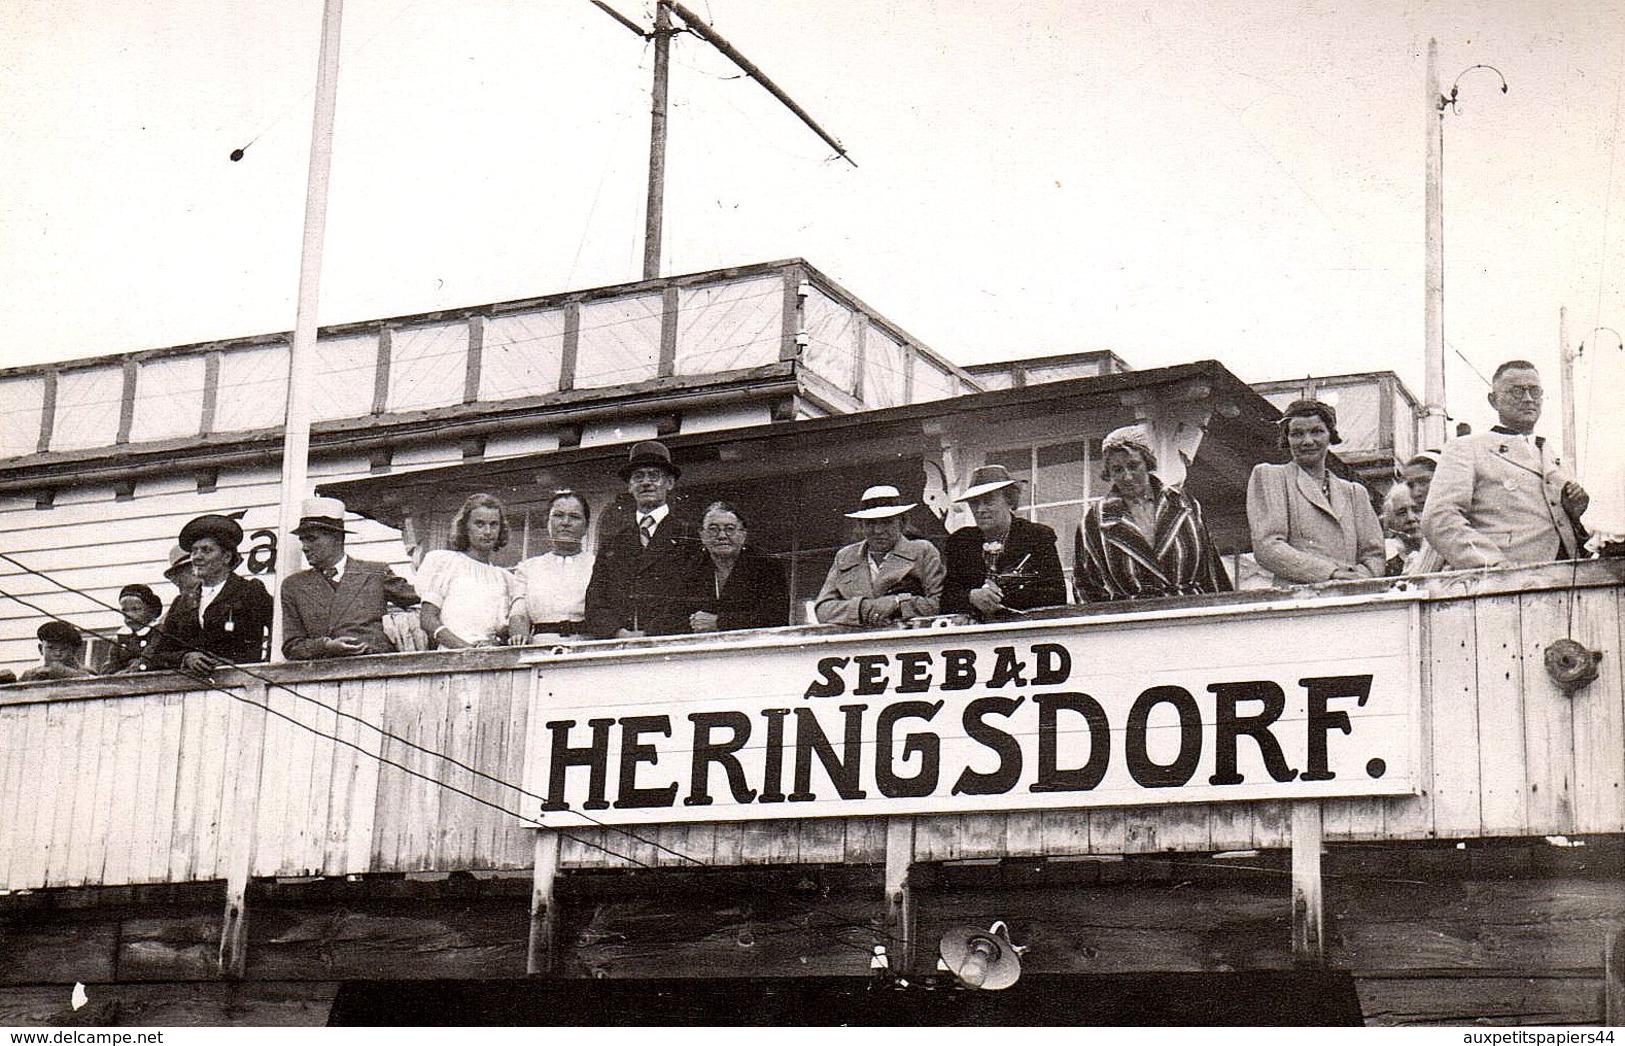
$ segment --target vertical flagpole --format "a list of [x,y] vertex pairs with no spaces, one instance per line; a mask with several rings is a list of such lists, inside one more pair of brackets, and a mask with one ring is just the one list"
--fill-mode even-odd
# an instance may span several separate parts
[[651,280],[659,277],[661,265],[669,83],[669,59],[672,33],[671,10],[667,0],[658,0],[653,35],[655,50],[652,93],[650,152],[648,179],[644,255],[642,279]]
[[1446,437],[1446,402],[1443,312],[1442,119],[1441,96],[1438,83],[1436,39],[1428,42],[1424,104],[1426,140],[1425,194],[1424,411],[1422,421],[1423,448],[1436,450],[1443,449]]
[[1575,355],[1570,345],[1568,330],[1567,308],[1563,305],[1559,311],[1559,378],[1561,398],[1562,442],[1562,452],[1567,470],[1574,475],[1579,475],[1579,466],[1576,427],[1574,366]]
[[273,619],[271,660],[281,661],[282,634],[281,593],[283,581],[300,567],[301,552],[290,531],[297,525],[300,503],[306,495],[310,421],[310,393],[312,360],[316,342],[321,265],[329,180],[338,70],[342,0],[325,0],[308,178],[295,330],[290,348],[281,483],[276,581],[273,593],[278,604]]

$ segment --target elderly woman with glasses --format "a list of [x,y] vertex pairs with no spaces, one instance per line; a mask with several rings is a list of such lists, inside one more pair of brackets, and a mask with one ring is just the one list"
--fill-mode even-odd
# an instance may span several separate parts
[[789,594],[781,562],[752,547],[744,518],[736,507],[725,501],[715,501],[706,508],[698,531],[703,552],[692,561],[682,580],[676,605],[676,620],[668,631],[697,633],[782,626],[789,624]]
[[1080,600],[1103,601],[1229,592],[1233,586],[1207,529],[1199,502],[1179,488],[1165,485],[1155,473],[1158,465],[1148,432],[1138,425],[1119,428],[1108,434],[1102,442],[1102,477],[1111,485],[1109,494],[1088,508],[1075,539],[1075,578]]
[[894,485],[875,485],[864,491],[859,508],[844,515],[859,524],[864,539],[839,549],[814,605],[818,622],[854,625],[885,626],[938,614],[946,573],[941,556],[930,542],[903,536],[903,516],[916,505],[905,500]]
[[1313,400],[1298,400],[1288,406],[1280,422],[1280,446],[1290,451],[1291,461],[1284,464],[1261,463],[1253,468],[1247,487],[1247,513],[1255,557],[1260,566],[1273,572],[1277,582],[1302,583],[1384,577],[1385,567],[1383,532],[1365,487],[1332,475],[1327,463],[1329,446],[1341,442],[1336,427],[1336,410],[1328,404]]

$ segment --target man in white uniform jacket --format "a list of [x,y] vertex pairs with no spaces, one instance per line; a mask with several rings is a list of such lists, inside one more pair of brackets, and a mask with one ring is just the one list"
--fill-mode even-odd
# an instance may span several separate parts
[[1423,535],[1453,569],[1539,563],[1581,556],[1586,534],[1577,522],[1590,501],[1584,490],[1566,473],[1553,447],[1532,431],[1541,414],[1543,393],[1537,369],[1528,361],[1512,360],[1497,368],[1488,398],[1501,420],[1491,431],[1457,438],[1446,445],[1426,499],[1422,522]]

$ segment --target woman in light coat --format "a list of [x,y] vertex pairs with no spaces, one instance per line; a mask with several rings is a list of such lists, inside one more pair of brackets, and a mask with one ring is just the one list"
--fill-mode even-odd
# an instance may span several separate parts
[[903,517],[913,506],[891,485],[876,485],[865,490],[859,508],[844,515],[860,524],[865,539],[840,548],[816,600],[815,612],[818,622],[879,627],[895,625],[914,617],[931,617],[939,612],[946,572],[940,554],[931,542],[903,537]]
[[1247,511],[1255,558],[1262,567],[1273,572],[1278,583],[1302,583],[1382,577],[1386,568],[1382,529],[1364,486],[1333,476],[1327,466],[1328,446],[1341,442],[1336,430],[1336,412],[1330,405],[1312,400],[1300,400],[1289,405],[1281,421],[1281,445],[1292,453],[1289,464],[1258,464],[1248,482]]

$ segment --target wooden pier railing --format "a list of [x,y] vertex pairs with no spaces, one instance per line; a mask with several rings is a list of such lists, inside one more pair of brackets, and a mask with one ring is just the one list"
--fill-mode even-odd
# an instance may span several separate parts
[[[563,829],[558,860],[562,868],[805,863],[885,864],[899,814],[911,823],[910,860],[1285,847],[1292,841],[1295,799],[1316,799],[1328,842],[1625,832],[1625,690],[1621,678],[1621,567],[1600,562],[1430,577],[1403,594],[1373,583],[1334,586],[1253,603],[1177,605],[1145,612],[1050,618],[984,630],[866,633],[797,629],[703,640],[583,645],[562,656],[529,649],[397,655],[222,672],[211,689],[183,676],[158,674],[0,688],[0,890],[388,872],[526,869],[535,862],[534,815],[547,778],[536,774],[558,707],[602,705],[608,717],[645,707],[684,710],[684,698],[626,696],[628,672],[687,675],[708,696],[739,689],[741,666],[794,654],[811,666],[821,657],[948,643],[1025,644],[1061,640],[1084,652],[1196,635],[1243,640],[1238,664],[1279,658],[1256,645],[1260,634],[1346,634],[1365,609],[1415,608],[1407,627],[1415,671],[1402,685],[1413,701],[1409,766],[1412,784],[1400,794],[1331,795],[1297,779],[1257,798],[1212,800],[1214,791],[1146,793],[1117,802],[1098,793],[1006,798],[1007,809],[938,787],[935,798],[822,805],[814,817],[786,806],[710,811],[677,801],[640,815],[616,809],[540,818]],[[1601,654],[1598,678],[1569,695],[1549,677],[1543,654],[1555,640],[1571,637]],[[789,702],[811,707],[799,678],[783,684]],[[709,769],[714,793],[727,796],[721,763]],[[1394,632],[1341,638],[1392,645]],[[646,761],[632,770],[655,783],[662,774]],[[1335,747],[1345,732],[1322,729]],[[686,779],[687,762],[666,776]]]

